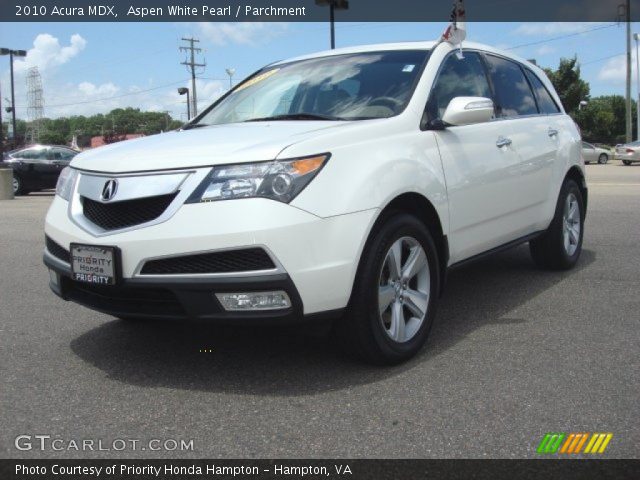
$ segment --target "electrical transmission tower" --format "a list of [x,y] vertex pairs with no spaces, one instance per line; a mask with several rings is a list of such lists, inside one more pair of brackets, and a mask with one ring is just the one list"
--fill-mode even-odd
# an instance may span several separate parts
[[[196,63],[195,58],[195,53],[200,53],[202,49],[194,47],[195,43],[199,43],[200,41],[194,38],[182,38],[181,41],[188,42],[189,46],[180,46],[179,51],[189,52],[189,60],[180,63],[186,66],[188,71],[190,71],[192,79],[192,92],[191,96],[193,117],[197,116],[197,103],[196,80],[196,73],[203,73],[207,63]],[[197,72],[200,67],[201,70]]]
[[42,82],[38,67],[31,67],[28,71],[26,80],[27,84],[27,96],[28,103],[27,116],[29,121],[29,125],[27,131],[27,143],[39,143],[40,135],[42,124],[42,120],[44,116],[44,103]]

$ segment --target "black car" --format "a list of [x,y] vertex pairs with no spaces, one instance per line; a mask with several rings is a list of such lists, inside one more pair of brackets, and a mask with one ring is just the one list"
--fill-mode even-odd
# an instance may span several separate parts
[[13,189],[15,195],[25,195],[32,191],[55,188],[60,171],[68,165],[78,152],[70,148],[62,146],[33,145],[28,147],[10,152],[3,159],[0,166],[13,169]]

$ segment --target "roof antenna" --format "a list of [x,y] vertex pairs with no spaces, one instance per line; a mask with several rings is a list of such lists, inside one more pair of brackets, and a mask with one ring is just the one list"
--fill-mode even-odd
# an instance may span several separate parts
[[453,0],[453,8],[451,16],[450,24],[443,33],[438,43],[446,42],[459,47],[459,51],[456,54],[459,60],[464,58],[462,47],[462,43],[466,38],[466,12],[464,6],[464,0]]

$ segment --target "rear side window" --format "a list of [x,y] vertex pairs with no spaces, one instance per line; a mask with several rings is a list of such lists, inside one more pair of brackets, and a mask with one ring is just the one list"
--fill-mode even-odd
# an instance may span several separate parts
[[42,160],[46,159],[47,155],[46,156],[47,150],[45,149],[28,149],[20,152],[14,155],[15,157],[30,160]]
[[509,117],[529,115],[537,115],[538,111],[533,93],[520,65],[512,61],[490,55],[487,56],[490,74],[496,94],[498,106],[498,114],[503,117]]
[[560,110],[547,89],[537,75],[530,71],[526,70],[527,75],[536,94],[539,108],[541,113],[548,114],[553,114],[560,113]]
[[428,119],[433,120],[442,117],[451,100],[456,97],[467,96],[492,98],[490,89],[481,58],[476,52],[464,52],[464,59],[458,59],[456,55],[450,55],[444,62],[431,92],[427,106]]

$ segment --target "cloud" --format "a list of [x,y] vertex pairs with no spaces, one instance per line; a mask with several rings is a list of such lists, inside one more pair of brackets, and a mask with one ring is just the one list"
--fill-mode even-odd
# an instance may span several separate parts
[[104,96],[115,95],[120,89],[112,83],[107,83],[97,86],[90,82],[81,82],[77,88],[78,92],[85,96]]
[[[181,86],[188,87],[191,91],[191,85],[190,81],[160,88],[156,88],[153,83],[142,85],[119,86],[111,82],[99,84],[84,81],[76,84],[68,83],[45,92],[45,115],[50,118],[65,116],[80,115],[90,116],[99,113],[106,113],[117,108],[138,108],[143,111],[155,111],[159,112],[168,111],[173,118],[186,121],[186,97],[177,94],[177,88]],[[198,110],[202,111],[227,91],[226,83],[218,80],[211,80],[197,79],[196,83],[198,99]]]
[[[610,59],[603,65],[598,74],[598,79],[604,82],[616,85],[624,85],[626,81],[626,56],[622,55]],[[636,67],[635,69],[636,62],[635,57],[636,59],[635,51],[632,54],[632,76],[636,78]]]
[[536,51],[536,55],[541,56],[548,55],[556,52],[556,48],[549,45],[541,45]]
[[534,23],[524,23],[519,26],[512,32],[514,35],[529,36],[553,36],[577,33],[584,31],[590,28],[594,28],[600,25],[604,25],[604,23],[570,22],[536,22]]
[[287,30],[288,26],[286,23],[267,23],[263,22],[237,23],[198,23],[197,26],[200,33],[205,39],[216,45],[221,46],[232,44],[236,44],[254,46],[261,45],[274,38],[281,35]]
[[36,66],[42,72],[64,64],[68,62],[79,54],[85,47],[87,42],[80,34],[75,34],[71,36],[69,45],[65,46],[61,45],[59,39],[47,33],[36,35],[32,48],[28,50],[27,55],[23,60],[16,60],[14,68],[16,73],[24,72],[30,68]]

